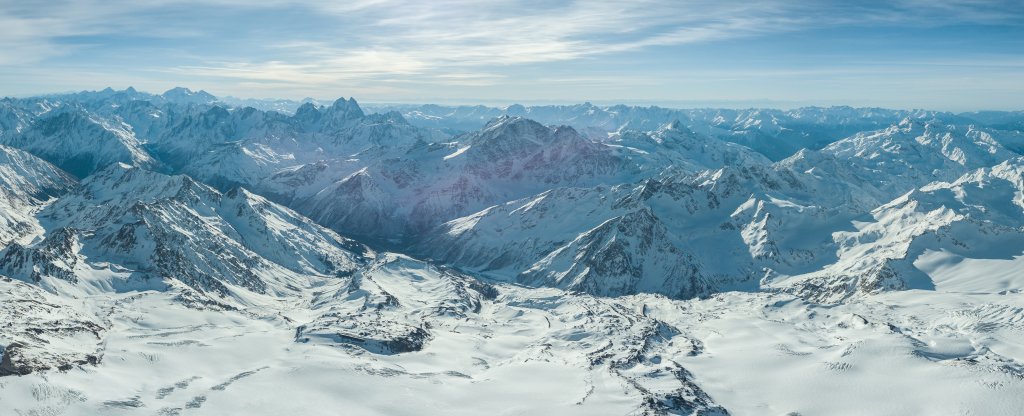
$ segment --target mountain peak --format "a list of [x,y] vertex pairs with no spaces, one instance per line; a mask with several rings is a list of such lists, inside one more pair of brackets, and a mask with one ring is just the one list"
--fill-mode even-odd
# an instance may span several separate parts
[[298,107],[293,117],[298,120],[305,123],[313,123],[320,119],[322,114],[316,105],[311,102],[306,102]]
[[174,102],[185,103],[207,104],[217,101],[217,98],[211,94],[203,90],[195,91],[185,87],[175,87],[163,93],[162,97],[167,100]]
[[360,107],[354,98],[346,100],[343,96],[334,102],[328,110],[329,113],[340,115],[344,118],[348,119],[352,119],[365,117],[365,114]]
[[695,132],[677,119],[667,124],[656,132],[660,136],[683,137],[694,139],[701,138]]
[[189,95],[194,94],[192,90],[186,87],[182,87],[178,86],[180,87],[175,87],[165,91],[162,95],[166,96],[169,95]]
[[900,129],[907,130],[907,131],[922,127],[924,124],[919,121],[911,117],[904,117],[897,125]]
[[502,115],[492,119],[485,125],[483,130],[490,130],[499,128],[505,126],[509,126],[519,124],[526,124],[530,123],[539,125],[539,123],[517,115],[502,114]]
[[527,108],[520,104],[513,104],[505,108],[505,114],[510,115],[521,115],[527,112]]
[[296,113],[297,114],[313,111],[317,111],[318,109],[317,105],[311,102],[305,102],[297,108]]

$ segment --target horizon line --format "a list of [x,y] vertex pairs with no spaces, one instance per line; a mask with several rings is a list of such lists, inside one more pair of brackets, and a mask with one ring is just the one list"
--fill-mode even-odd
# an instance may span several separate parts
[[[786,111],[807,108],[832,108],[843,107],[857,109],[869,109],[934,112],[956,114],[990,112],[1024,112],[1024,107],[1016,108],[981,108],[965,110],[957,110],[915,107],[900,107],[881,105],[822,103],[816,100],[744,99],[564,99],[443,98],[376,99],[372,98],[358,98],[359,105],[379,106],[396,105],[432,105],[456,107],[461,106],[480,106],[501,109],[517,105],[528,107],[555,106],[568,106],[589,104],[601,107],[625,106],[630,107],[653,107],[674,110],[699,110],[703,109],[730,110],[773,110]],[[219,95],[204,88],[197,89],[181,86],[172,87],[161,93],[156,93],[129,86],[119,89],[109,86],[102,89],[92,90],[88,89],[26,94],[4,95],[0,99],[25,99],[72,95],[86,93],[99,93],[109,89],[115,92],[123,92],[133,88],[136,92],[157,96],[178,88],[183,88],[195,93],[206,92],[222,103],[226,99],[262,101],[282,101],[299,102],[310,100],[321,102],[332,102],[345,97],[325,98],[306,97],[300,98],[266,97],[239,97],[231,94]],[[349,99],[357,99],[354,95]]]

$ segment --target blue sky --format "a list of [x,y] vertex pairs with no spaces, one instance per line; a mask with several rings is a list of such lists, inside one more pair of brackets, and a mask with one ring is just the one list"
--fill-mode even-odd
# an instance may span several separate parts
[[627,1],[544,1],[354,0],[350,1],[234,0],[57,0],[44,2],[0,1],[0,95],[18,95],[127,86],[158,92],[179,85],[223,95],[284,98],[356,96],[360,101],[470,103],[618,102],[686,107],[701,106],[742,107],[751,106],[848,105],[955,110],[1024,109],[1024,0],[763,1],[649,0]]

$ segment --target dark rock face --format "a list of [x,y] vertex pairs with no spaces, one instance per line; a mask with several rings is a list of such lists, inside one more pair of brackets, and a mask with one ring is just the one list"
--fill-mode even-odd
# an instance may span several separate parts
[[29,363],[25,362],[22,351],[25,345],[15,342],[8,345],[3,351],[2,359],[0,359],[0,376],[19,375],[27,375],[34,371],[50,369],[48,366],[34,366]]
[[0,252],[0,271],[10,276],[19,278],[31,282],[39,282],[44,277],[49,276],[75,284],[78,280],[73,270],[78,261],[76,254],[76,247],[78,243],[77,231],[69,228],[62,228],[53,232],[40,244],[34,247],[28,247],[15,243]]
[[[430,334],[425,328],[413,327],[389,321],[373,320],[366,325],[362,325],[352,328],[348,328],[352,317],[333,317],[339,319],[333,323],[325,321],[323,316],[313,327],[301,326],[296,331],[296,342],[309,342],[311,337],[316,337],[336,343],[352,345],[380,355],[389,356],[398,353],[417,351],[422,349],[430,338]],[[323,328],[326,332],[318,332],[313,328]],[[324,327],[329,325],[330,329]]]
[[613,296],[641,292],[663,293],[673,297],[689,298],[707,295],[710,285],[700,273],[699,263],[690,255],[682,251],[673,244],[663,223],[650,210],[640,209],[612,219],[585,233],[570,243],[549,255],[540,263],[545,267],[535,267],[517,276],[521,283],[540,286],[554,286],[604,296]]
[[[9,344],[0,351],[0,377],[7,376],[17,376],[26,375],[36,372],[56,369],[62,371],[68,371],[76,366],[87,365],[95,365],[100,362],[101,356],[97,354],[67,355],[54,355],[45,350],[45,345],[30,345],[16,341]],[[41,328],[34,328],[29,332],[35,332],[41,334],[48,330]]]
[[0,344],[0,376],[21,375],[52,369],[67,370],[80,365],[94,365],[100,361],[104,351],[104,335],[107,330],[102,320],[82,310],[80,300],[64,298],[45,291],[35,284],[0,276],[0,333],[6,345]]
[[0,270],[27,281],[37,281],[48,276],[73,281],[75,266],[81,261],[76,250],[82,247],[92,261],[104,261],[134,271],[133,278],[160,281],[178,281],[200,293],[219,298],[230,297],[235,287],[262,294],[282,289],[267,281],[267,275],[291,272],[342,276],[353,273],[367,249],[320,226],[293,211],[242,189],[223,194],[184,175],[170,176],[126,165],[115,165],[89,177],[79,188],[45,208],[39,216],[57,228],[42,242],[28,247],[12,246],[7,253],[0,253]]
[[311,324],[300,326],[296,331],[296,342],[310,342],[312,337],[333,343],[350,345],[358,347],[375,354],[390,355],[418,351],[422,349],[430,338],[430,334],[425,328],[412,326],[383,317],[378,313],[370,313],[348,316],[340,314],[333,314],[321,316]]
[[471,319],[480,312],[483,302],[498,298],[498,290],[491,285],[444,267],[437,267],[399,255],[387,254],[351,277],[348,284],[334,292],[320,294],[313,305],[324,310],[318,317],[296,329],[295,342],[311,342],[358,347],[370,353],[388,355],[421,351],[433,337],[431,328],[446,319]]

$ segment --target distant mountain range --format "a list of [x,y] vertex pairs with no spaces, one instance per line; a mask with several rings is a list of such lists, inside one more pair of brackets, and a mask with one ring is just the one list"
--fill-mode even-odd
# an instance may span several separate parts
[[[788,357],[814,356],[869,345],[901,345],[934,364],[985,368],[981,383],[1004,392],[1024,390],[1019,341],[1024,239],[1024,112],[951,113],[851,107],[735,110],[580,105],[512,107],[413,105],[362,106],[350,98],[324,104],[314,101],[224,99],[180,87],[157,95],[130,89],[0,100],[0,272],[1,376],[80,368],[103,372],[117,356],[149,354],[154,329],[173,337],[209,326],[228,338],[234,321],[248,340],[261,331],[276,334],[276,359],[301,372],[309,367],[296,362],[329,345],[354,374],[451,383],[490,383],[539,371],[568,371],[583,383],[555,401],[575,411],[618,405],[637,414],[726,414],[738,403],[715,401],[728,387],[703,383],[683,365],[701,366],[717,347],[713,332],[754,321],[808,334],[811,353],[774,346]],[[169,396],[118,400],[83,387],[65,387],[65,399],[41,398],[40,405],[81,413],[110,407],[126,414]],[[985,336],[956,322],[937,325],[920,305],[905,306],[912,293],[957,310],[976,308]],[[226,338],[196,338],[182,345],[222,345]],[[1017,314],[988,310],[1000,301]],[[828,359],[843,369],[845,353]],[[13,396],[0,383],[0,402]],[[38,404],[17,402],[26,413]]]

